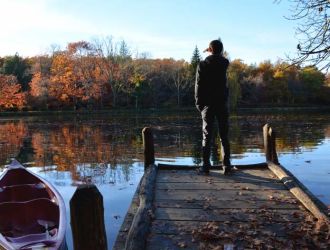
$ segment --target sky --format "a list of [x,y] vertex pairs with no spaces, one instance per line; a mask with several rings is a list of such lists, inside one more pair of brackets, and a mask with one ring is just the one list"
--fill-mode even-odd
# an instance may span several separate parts
[[[291,7],[288,0],[283,0],[276,4],[273,0],[0,0],[0,21],[1,25],[0,40],[0,56],[12,55],[16,53],[24,57],[42,54],[49,52],[52,45],[56,45],[64,49],[69,42],[85,41],[112,36],[115,41],[125,40],[133,54],[147,52],[151,58],[166,58],[183,59],[189,62],[196,45],[201,52],[208,46],[210,41],[220,37],[231,60],[240,59],[249,64],[270,60],[274,62],[280,59],[286,59],[286,55],[293,55],[296,50],[297,41],[295,37],[295,29],[297,24],[285,18],[290,16]],[[202,57],[208,56],[204,53],[201,53]]]

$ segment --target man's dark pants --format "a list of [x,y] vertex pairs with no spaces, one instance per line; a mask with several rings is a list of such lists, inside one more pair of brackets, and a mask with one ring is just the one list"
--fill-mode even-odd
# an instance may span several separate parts
[[203,130],[203,139],[202,143],[203,149],[203,165],[206,166],[210,165],[210,154],[212,137],[214,124],[215,120],[217,120],[219,131],[222,147],[222,164],[230,167],[230,146],[228,137],[229,123],[229,114],[228,109],[225,104],[221,106],[205,106],[201,111],[202,118],[203,124],[202,126]]

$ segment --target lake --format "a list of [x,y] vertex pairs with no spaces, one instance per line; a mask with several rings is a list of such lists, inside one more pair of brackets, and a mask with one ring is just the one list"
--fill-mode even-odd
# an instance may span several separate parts
[[[26,165],[34,172],[53,183],[62,195],[66,204],[68,222],[66,239],[70,250],[72,247],[72,237],[70,225],[69,202],[78,185],[85,183],[94,183],[103,196],[105,211],[105,223],[109,249],[111,249],[137,186],[144,172],[141,130],[146,126],[154,128],[155,156],[157,162],[161,162],[177,164],[201,164],[201,121],[199,113],[194,111],[159,112],[152,110],[142,113],[112,113],[81,115],[63,115],[20,117],[0,117],[0,173],[11,158],[15,158]],[[269,123],[277,133],[277,150],[280,163],[290,171],[322,201],[328,206],[330,205],[330,113],[304,112],[291,112],[283,114],[259,114],[247,113],[231,116],[230,122],[231,126],[230,136],[233,165],[264,162],[262,128],[265,123]],[[212,162],[219,165],[220,153],[219,139],[213,143]]]

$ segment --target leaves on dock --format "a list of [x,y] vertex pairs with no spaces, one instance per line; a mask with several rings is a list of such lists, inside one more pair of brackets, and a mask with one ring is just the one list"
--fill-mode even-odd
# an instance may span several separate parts
[[289,191],[286,186],[272,175],[269,170],[241,170],[231,177],[226,177],[213,171],[208,177],[192,174],[192,171],[181,171],[171,172],[166,170],[160,172],[157,178],[155,201],[155,219],[152,223],[151,233],[148,240],[148,249],[218,249],[329,249],[330,243],[330,234],[329,225],[315,219]]

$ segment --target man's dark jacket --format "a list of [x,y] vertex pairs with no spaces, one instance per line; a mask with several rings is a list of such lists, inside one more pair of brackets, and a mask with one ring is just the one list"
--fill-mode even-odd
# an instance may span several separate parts
[[227,78],[226,74],[229,63],[227,59],[220,55],[209,55],[205,60],[200,62],[197,68],[196,76],[195,89],[195,101],[196,106],[200,111],[206,106],[218,106],[223,108],[227,106],[228,98],[228,93]]

